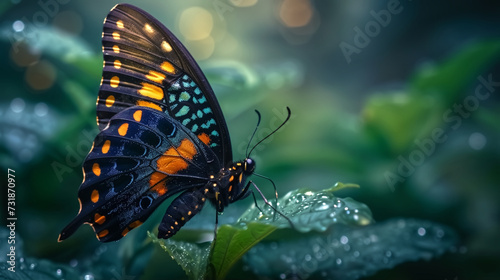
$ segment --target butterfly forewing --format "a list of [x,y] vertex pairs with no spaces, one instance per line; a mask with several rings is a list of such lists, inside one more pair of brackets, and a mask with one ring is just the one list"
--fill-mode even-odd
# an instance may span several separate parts
[[128,107],[138,105],[152,108],[166,113],[178,121],[209,145],[221,163],[226,163],[232,160],[231,146],[226,124],[220,108],[212,90],[205,77],[194,60],[177,38],[166,28],[149,14],[135,7],[125,4],[121,4],[112,9],[105,20],[102,39],[104,59],[103,74],[97,104],[97,121],[101,130],[106,126],[112,116]]

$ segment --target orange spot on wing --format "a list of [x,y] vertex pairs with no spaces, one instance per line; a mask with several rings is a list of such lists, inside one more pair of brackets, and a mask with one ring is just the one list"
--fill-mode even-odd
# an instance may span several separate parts
[[188,139],[183,139],[181,143],[177,149],[173,147],[169,148],[157,161],[157,168],[158,172],[154,172],[151,177],[149,182],[152,190],[158,193],[160,196],[165,194],[168,190],[165,181],[166,177],[170,174],[175,174],[180,171],[185,169],[189,167],[187,160],[191,160],[196,155],[197,151],[193,143]]
[[127,228],[125,228],[122,232],[121,234],[123,237],[127,235],[130,230]]
[[209,144],[211,140],[209,136],[205,133],[201,133],[203,134],[199,134],[198,137],[203,143],[207,145]]
[[142,110],[136,110],[138,111],[134,112],[133,117],[135,121],[140,122],[142,118]]
[[92,167],[92,169],[93,173],[97,176],[100,176],[101,175],[101,171],[100,167],[98,163],[94,163]]
[[110,140],[106,140],[102,147],[102,153],[105,154],[109,152],[111,142],[110,144]]
[[144,222],[142,222],[138,220],[135,221],[128,225],[128,228],[132,229],[137,227],[139,226]]
[[110,86],[114,88],[117,88],[120,82],[119,77],[117,76],[113,76],[110,81]]
[[160,65],[161,69],[162,69],[167,72],[173,74],[175,73],[175,69],[173,65],[170,63],[166,61],[165,61]]
[[157,100],[161,100],[164,98],[164,94],[162,88],[159,87],[152,84],[146,83],[144,82],[142,83],[143,87],[137,91],[137,92],[143,96],[149,97]]
[[165,75],[159,72],[151,70],[147,76],[146,74],[146,78],[154,82],[159,83],[163,83],[161,82],[165,79]]
[[100,225],[102,225],[105,221],[106,219],[104,215],[100,215],[99,213],[95,213],[94,218],[95,223],[96,223]]
[[91,200],[93,203],[97,203],[99,199],[99,193],[98,191],[94,189],[91,194]]
[[154,103],[147,101],[142,100],[138,100],[136,103],[136,105],[140,106],[147,107],[158,110],[159,111],[163,112],[163,111],[160,106]]
[[97,234],[98,238],[101,238],[107,236],[109,233],[110,232],[106,229],[102,231]]
[[128,130],[129,124],[127,123],[123,123],[118,129],[118,131],[119,135],[124,136],[125,136]]

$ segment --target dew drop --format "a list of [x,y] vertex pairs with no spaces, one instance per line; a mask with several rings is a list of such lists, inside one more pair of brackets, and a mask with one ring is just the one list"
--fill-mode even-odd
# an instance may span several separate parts
[[32,263],[31,265],[30,263],[29,269],[32,270],[36,268],[37,264],[36,263]]
[[348,237],[346,236],[341,236],[340,241],[342,244],[347,244],[348,242]]
[[16,113],[19,113],[23,111],[25,107],[25,101],[23,99],[19,98],[16,98],[12,100],[10,106],[12,111]]
[[57,269],[56,271],[56,275],[57,277],[61,277],[63,274],[62,270],[61,269]]
[[37,116],[42,117],[46,116],[48,113],[48,107],[46,103],[40,102],[41,103],[37,103],[34,108],[34,111]]
[[20,32],[24,30],[25,26],[24,22],[20,20],[16,20],[12,25],[13,30],[16,32]]
[[76,267],[78,264],[78,260],[74,259],[72,259],[69,263],[70,266],[72,267]]
[[444,231],[440,229],[438,231],[437,229],[436,235],[438,238],[442,238],[444,235]]
[[423,236],[427,233],[426,232],[425,228],[421,227],[419,229],[418,227],[417,233],[418,231],[418,235]]
[[282,273],[281,275],[280,273],[280,277],[279,275],[280,279],[286,279],[286,274]]
[[307,261],[311,261],[312,258],[311,255],[307,254],[304,256],[304,260]]
[[336,264],[339,265],[341,265],[342,264],[342,260],[339,258],[336,259]]
[[389,250],[388,249],[385,253],[385,256],[389,258],[392,256],[392,252]]
[[359,257],[360,253],[359,251],[354,251],[353,254],[354,257]]

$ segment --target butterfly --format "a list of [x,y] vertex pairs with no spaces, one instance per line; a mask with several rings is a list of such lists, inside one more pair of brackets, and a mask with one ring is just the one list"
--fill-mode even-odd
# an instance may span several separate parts
[[175,194],[179,194],[170,204],[158,228],[158,237],[167,239],[177,233],[182,226],[201,210],[207,200],[213,205],[218,213],[230,204],[248,196],[250,183],[244,184],[255,171],[255,162],[248,156],[243,160],[233,162],[229,133],[223,114],[212,89],[196,62],[179,40],[161,23],[143,10],[128,4],[118,4],[111,10],[104,21],[102,37],[102,49],[104,58],[103,71],[97,102],[97,123],[100,130],[82,167],[84,177],[78,192],[80,207],[78,214],[60,233],[59,242],[71,236],[83,223],[91,224],[99,241],[104,242],[119,240],[133,229],[141,225],[162,202]]

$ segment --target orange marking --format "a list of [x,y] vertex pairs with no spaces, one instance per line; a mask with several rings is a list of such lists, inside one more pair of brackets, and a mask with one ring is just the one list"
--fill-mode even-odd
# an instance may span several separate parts
[[132,229],[137,227],[141,225],[142,223],[141,221],[137,220],[128,225],[128,228]]
[[108,108],[112,106],[113,105],[115,101],[115,97],[112,95],[111,95],[106,99],[106,103],[105,104],[107,108],[108,106]]
[[110,86],[114,88],[117,88],[120,82],[119,77],[117,76],[115,76],[111,78],[110,82]]
[[129,124],[127,123],[122,124],[118,129],[118,133],[122,136],[125,136],[128,130]]
[[229,182],[232,182],[234,180],[234,176],[233,175],[229,178]]
[[168,52],[172,51],[172,47],[171,46],[168,42],[164,41],[162,41],[161,46],[164,51]]
[[121,61],[117,60],[114,61],[114,66],[116,69],[120,69],[122,64]]
[[243,173],[240,173],[239,180],[240,184],[242,181],[243,177]]
[[125,228],[122,232],[121,234],[123,237],[127,235],[130,230],[127,228]]
[[101,238],[107,236],[109,233],[110,232],[106,229],[98,233],[98,237]]
[[136,110],[138,111],[134,112],[133,117],[135,121],[140,122],[142,118],[142,110]]
[[117,27],[120,28],[124,28],[124,24],[122,20],[118,20],[116,23]]
[[103,154],[107,154],[109,151],[111,142],[110,144],[110,140],[106,140],[102,147],[102,152]]
[[159,83],[163,83],[161,82],[165,79],[165,75],[159,72],[151,70],[147,76],[146,74],[146,78],[154,82]]
[[102,225],[105,221],[106,219],[104,215],[100,215],[99,213],[95,213],[94,217],[95,223],[96,223],[100,225]]
[[164,180],[170,174],[175,174],[180,171],[185,169],[189,166],[185,159],[191,160],[198,153],[194,145],[191,141],[187,139],[183,139],[181,143],[177,149],[173,147],[169,148],[157,161],[157,172],[154,172],[151,176],[149,183],[153,191],[157,192],[160,196],[165,194],[168,190]]
[[150,33],[154,32],[154,30],[150,25],[146,23],[144,27],[145,30]]
[[115,44],[112,48],[115,53],[119,53],[120,52],[120,48],[116,45]]
[[91,194],[91,200],[93,203],[97,203],[99,199],[99,192],[97,190],[93,190]]
[[159,87],[152,84],[146,83],[144,82],[142,83],[143,87],[137,91],[140,93],[138,94],[158,100],[162,100],[164,98],[164,94],[162,88]]
[[113,31],[112,36],[115,40],[119,40],[120,38],[120,34],[118,32],[114,32]]
[[82,204],[80,198],[78,198],[79,205],[79,209],[78,214],[80,214],[82,209]]
[[101,77],[100,86],[102,85],[103,81],[103,77]]
[[92,167],[92,169],[93,173],[97,176],[100,176],[101,172],[101,171],[100,167],[98,163],[94,163]]
[[203,143],[207,145],[209,144],[211,140],[209,136],[205,133],[201,133],[203,134],[198,135],[198,137]]
[[175,69],[173,65],[170,63],[166,61],[164,61],[161,65],[161,69],[162,69],[167,72],[171,74],[174,74],[175,73]]
[[159,111],[163,112],[163,111],[160,106],[154,103],[147,101],[142,100],[138,100],[136,103],[136,105],[140,106],[147,107],[158,110]]
[[233,185],[231,184],[229,187],[228,191],[231,192],[232,190]]

